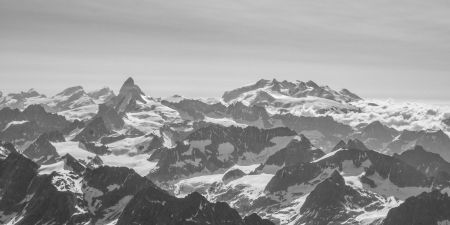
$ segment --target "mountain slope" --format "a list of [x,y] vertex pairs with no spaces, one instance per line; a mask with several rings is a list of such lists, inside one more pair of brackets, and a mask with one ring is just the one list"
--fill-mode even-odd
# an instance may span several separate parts
[[443,194],[438,191],[434,191],[429,193],[423,193],[416,197],[412,197],[408,199],[402,204],[398,207],[390,210],[386,218],[381,224],[384,225],[425,225],[423,224],[432,225],[439,225],[446,224],[450,223],[450,198],[447,194]]
[[414,148],[406,151],[399,155],[395,154],[394,156],[414,167],[429,177],[442,178],[448,179],[450,176],[450,163],[444,160],[439,154],[428,152],[421,146],[415,146]]
[[295,131],[285,128],[277,128],[265,130],[252,127],[240,128],[242,127],[226,127],[218,125],[210,125],[199,129],[190,134],[183,142],[179,142],[174,148],[163,151],[156,169],[151,172],[148,177],[156,181],[160,181],[164,182],[192,176],[196,174],[203,173],[209,174],[218,171],[227,169],[236,164],[249,165],[263,162],[267,156],[286,146],[296,135]]
[[[244,99],[249,99],[251,92],[263,91],[257,95],[262,96],[262,93],[274,93],[295,98],[299,98],[311,96],[327,99],[340,102],[346,102],[351,101],[360,100],[361,98],[347,90],[343,90],[339,92],[333,90],[327,86],[320,86],[312,81],[305,82],[297,81],[296,82],[282,81],[281,82],[274,79],[271,81],[262,79],[254,84],[246,86],[230,91],[225,92],[222,97],[225,102],[240,101]],[[258,96],[252,96],[254,101],[258,101]]]
[[[153,224],[157,221],[163,224],[182,224],[186,223],[195,225],[208,224],[227,224],[258,225],[262,220],[265,224],[272,225],[269,221],[263,220],[255,215],[250,219],[244,221],[239,214],[225,203],[211,203],[199,194],[194,193],[184,198],[176,198],[157,187],[151,182],[130,169],[121,167],[101,167],[94,169],[88,169],[83,174],[68,170],[69,166],[60,169],[49,174],[38,173],[38,165],[18,153],[10,153],[6,159],[0,161],[0,221],[4,224],[16,224],[21,225],[34,224]],[[69,156],[70,162],[73,166],[76,159]]]
[[[448,224],[446,211],[434,209],[432,203],[446,210],[447,196],[429,192],[447,193],[450,189],[450,163],[446,161],[450,151],[449,127],[444,123],[450,112],[446,107],[364,100],[347,90],[336,91],[312,82],[265,80],[224,93],[223,99],[203,98],[187,98],[176,95],[166,98],[147,96],[133,79],[129,78],[123,83],[117,96],[109,87],[87,93],[81,86],[69,87],[51,98],[32,91],[0,96],[0,224],[90,224],[94,225],[107,224],[217,224],[272,225],[272,221],[280,225],[322,224],[363,225],[398,224]],[[421,218],[404,218],[410,214],[420,215]]]
[[300,209],[301,218],[295,224],[318,225],[326,225],[331,223],[336,224],[341,223],[339,224],[349,223],[354,216],[362,213],[360,209],[368,207],[374,208],[381,207],[379,200],[376,195],[368,192],[362,193],[359,191],[346,184],[344,178],[336,171],[334,171],[329,178],[326,179],[316,186],[314,190],[308,195],[304,203]]
[[407,150],[412,148],[417,145],[422,146],[430,152],[436,153],[438,154],[447,161],[450,161],[450,153],[449,149],[450,143],[450,137],[445,133],[441,130],[429,130],[411,131],[405,130],[401,132],[399,137],[394,140],[387,146],[385,151],[391,154],[396,153],[400,153]]

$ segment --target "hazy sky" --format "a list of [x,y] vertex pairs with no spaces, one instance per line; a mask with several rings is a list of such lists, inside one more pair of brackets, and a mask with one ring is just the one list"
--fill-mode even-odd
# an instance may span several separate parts
[[87,91],[107,85],[117,91],[124,80],[132,75],[147,95],[166,96],[174,94],[189,96],[220,96],[223,92],[261,79],[311,80],[339,89],[345,87],[366,98],[386,98],[432,100],[450,100],[450,0],[205,0],[0,0],[0,90],[5,93],[23,90],[33,87],[46,94],[53,94],[68,86],[83,85]]

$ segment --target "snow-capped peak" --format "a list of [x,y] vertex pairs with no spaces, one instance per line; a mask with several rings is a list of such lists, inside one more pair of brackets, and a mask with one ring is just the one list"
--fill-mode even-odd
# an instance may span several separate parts
[[303,81],[290,82],[285,80],[281,82],[275,79],[269,80],[262,79],[253,84],[229,91],[225,92],[222,99],[226,102],[230,102],[234,101],[238,99],[243,95],[250,92],[256,92],[263,91],[272,94],[281,95],[289,97],[299,98],[311,96],[316,97],[323,98],[335,101],[342,102],[348,102],[352,101],[361,100],[361,98],[346,89],[344,89],[339,92],[334,90],[327,86],[321,86],[312,81],[303,82]]
[[119,114],[124,114],[125,112],[135,108],[137,103],[148,103],[145,99],[145,95],[142,91],[139,86],[136,85],[133,79],[134,78],[129,77],[124,83],[120,89],[118,96],[111,101],[114,106],[116,110]]
[[119,95],[125,95],[132,94],[133,96],[138,98],[142,96],[142,95],[146,96],[145,95],[142,91],[139,86],[136,85],[132,77],[129,77],[124,83],[121,88],[119,92]]

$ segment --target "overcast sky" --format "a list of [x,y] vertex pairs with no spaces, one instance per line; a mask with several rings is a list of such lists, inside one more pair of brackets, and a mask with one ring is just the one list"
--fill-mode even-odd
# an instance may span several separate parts
[[32,87],[45,94],[53,94],[68,86],[83,85],[87,91],[107,85],[117,91],[128,76],[133,76],[146,94],[153,96],[166,96],[177,94],[188,96],[220,96],[224,91],[254,82],[260,78],[286,80],[309,80],[338,89],[345,87],[366,98],[386,98],[442,101],[450,99],[450,0],[205,0],[32,0],[0,0],[0,90],[5,93],[25,90]]

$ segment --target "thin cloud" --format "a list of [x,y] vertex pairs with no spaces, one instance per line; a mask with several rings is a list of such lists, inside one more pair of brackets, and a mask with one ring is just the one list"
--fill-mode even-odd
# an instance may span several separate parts
[[[58,84],[83,83],[88,89],[96,87],[90,81],[91,76],[109,77],[113,77],[108,84],[96,84],[117,87],[125,76],[132,75],[146,82],[141,84],[146,91],[160,97],[175,94],[171,86],[178,82],[186,85],[179,94],[190,96],[218,96],[224,91],[261,78],[273,78],[296,80],[316,80],[321,83],[348,88],[365,97],[386,97],[386,92],[391,97],[441,98],[450,94],[445,84],[450,83],[448,58],[450,58],[450,6],[443,0],[420,1],[390,0],[364,1],[342,0],[306,1],[240,0],[224,1],[212,0],[186,1],[136,0],[132,1],[104,0],[57,1],[53,0],[38,1],[21,0],[1,2],[0,10],[0,75],[5,78],[5,91],[15,91],[28,85],[40,89],[38,79],[61,79]],[[17,85],[15,78],[31,83]],[[200,86],[221,86],[217,88],[196,89]],[[429,92],[416,92],[421,86]],[[377,78],[368,82],[367,77]],[[48,88],[44,91],[57,92]],[[154,81],[164,81],[156,85]]]

